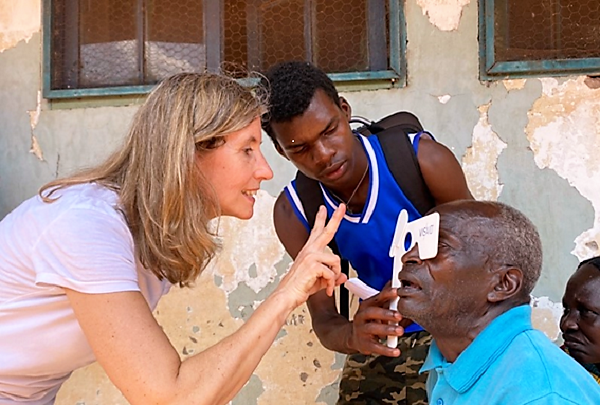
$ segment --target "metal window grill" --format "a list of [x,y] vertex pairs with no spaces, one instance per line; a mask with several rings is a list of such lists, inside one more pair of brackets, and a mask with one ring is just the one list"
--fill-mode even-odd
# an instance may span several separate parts
[[593,0],[496,0],[494,4],[495,29],[496,33],[494,39],[495,57],[497,61],[544,60],[553,60],[583,58],[595,58],[600,57],[600,1]]
[[290,59],[309,60],[329,73],[368,72],[390,69],[389,0],[100,0],[46,0],[51,3],[50,44],[50,89],[55,90],[151,85],[172,74],[180,72],[198,72],[230,66],[241,72],[249,70],[264,71],[274,63]]

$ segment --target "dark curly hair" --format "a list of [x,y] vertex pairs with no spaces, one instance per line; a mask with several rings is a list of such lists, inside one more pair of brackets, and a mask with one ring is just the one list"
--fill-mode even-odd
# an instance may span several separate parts
[[267,72],[261,83],[267,90],[269,94],[269,111],[262,118],[262,127],[274,143],[276,143],[275,136],[271,127],[271,123],[289,121],[295,117],[304,113],[308,107],[317,89],[321,89],[336,105],[341,106],[338,93],[332,81],[325,72],[308,62],[304,61],[285,61],[272,66]]
[[596,267],[596,269],[600,270],[600,256],[596,256],[582,261],[582,262],[579,263],[578,268],[578,269],[582,267],[584,265],[589,264],[595,267]]

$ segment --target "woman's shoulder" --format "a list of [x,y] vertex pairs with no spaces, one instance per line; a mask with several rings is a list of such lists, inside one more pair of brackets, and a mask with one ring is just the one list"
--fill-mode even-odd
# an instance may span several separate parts
[[[49,230],[59,228],[63,229],[74,228],[84,232],[86,227],[99,227],[117,230],[121,233],[128,234],[128,229],[126,221],[120,208],[118,195],[115,191],[103,186],[93,183],[87,183],[55,189],[50,196],[50,200],[44,201],[39,194],[25,201],[5,217],[0,223],[0,234],[20,234],[24,232],[37,235],[47,234]],[[48,197],[48,189],[42,195]]]
[[[81,184],[71,185],[61,188],[55,189],[50,196],[52,202],[43,202],[39,195],[38,197],[38,206],[46,208],[51,211],[55,211],[63,213],[66,211],[93,211],[99,213],[103,213],[110,216],[121,216],[120,210],[119,197],[116,191],[105,186],[95,183],[85,183]],[[48,195],[49,189],[43,193],[44,196]]]
[[61,199],[74,203],[91,206],[108,204],[113,206],[118,204],[118,193],[113,189],[97,183],[84,183],[80,184],[68,185],[60,188],[50,189],[43,192],[42,195],[45,196],[50,192],[52,192],[51,198],[57,201]]

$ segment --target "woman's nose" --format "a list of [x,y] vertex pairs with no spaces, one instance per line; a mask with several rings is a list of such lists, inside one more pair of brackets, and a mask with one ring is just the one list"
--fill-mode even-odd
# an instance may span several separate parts
[[259,154],[257,161],[257,168],[255,171],[255,177],[261,181],[265,180],[269,180],[273,178],[273,171],[261,151]]

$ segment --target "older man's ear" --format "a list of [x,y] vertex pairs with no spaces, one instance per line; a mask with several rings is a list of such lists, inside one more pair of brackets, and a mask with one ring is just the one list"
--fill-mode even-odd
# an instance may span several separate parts
[[488,293],[487,297],[489,302],[497,303],[519,295],[522,289],[523,279],[523,274],[520,269],[512,267],[507,267],[496,270],[492,276],[492,280],[493,289]]

